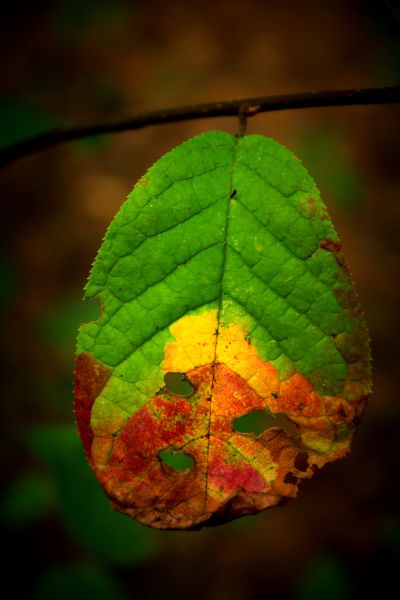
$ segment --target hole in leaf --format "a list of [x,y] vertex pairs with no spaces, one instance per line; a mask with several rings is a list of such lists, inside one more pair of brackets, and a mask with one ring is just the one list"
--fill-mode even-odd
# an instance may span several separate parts
[[83,323],[86,324],[94,322],[100,321],[102,317],[104,312],[104,308],[102,300],[100,296],[94,296],[89,298],[85,298],[83,301]]
[[187,377],[185,373],[169,372],[164,375],[164,380],[167,390],[176,395],[183,396],[188,396],[194,392],[195,388]]
[[308,466],[308,453],[303,451],[304,452],[299,452],[296,456],[294,462],[294,466],[297,470],[305,472],[307,470]]
[[297,478],[293,473],[289,472],[285,475],[284,479],[284,483],[296,484],[297,482]]
[[298,427],[284,415],[280,413],[275,415],[270,414],[263,410],[254,410],[246,414],[235,419],[233,425],[234,430],[240,433],[251,433],[257,436],[267,429],[273,427],[277,427],[281,429],[291,437],[298,437]]
[[179,471],[189,469],[194,465],[194,461],[191,456],[180,451],[172,451],[164,450],[159,453],[159,458],[167,465]]

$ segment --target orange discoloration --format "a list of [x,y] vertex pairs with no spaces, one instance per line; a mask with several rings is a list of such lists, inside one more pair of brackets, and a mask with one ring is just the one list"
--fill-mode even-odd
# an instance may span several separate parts
[[247,414],[253,410],[262,409],[265,407],[265,401],[250,387],[248,383],[235,373],[222,364],[215,364],[215,378],[213,392],[213,396],[212,415],[210,425],[210,432],[220,435],[225,434],[232,435],[232,423],[238,416]]
[[216,356],[217,362],[223,364],[236,373],[247,382],[255,391],[259,395],[265,399],[279,390],[279,379],[277,371],[270,363],[261,360],[255,347],[248,343],[245,337],[245,331],[236,324],[231,324],[228,328],[220,327],[218,341],[216,349]]
[[[215,513],[224,513],[224,518],[228,518],[224,507],[229,503],[229,518],[255,512],[261,508],[277,504],[283,494],[290,497],[296,494],[297,484],[283,481],[288,472],[295,470],[294,461],[299,452],[299,441],[288,437],[283,431],[275,427],[256,439],[253,435],[243,435],[233,431],[233,422],[238,415],[265,407],[265,402],[246,381],[224,365],[218,363],[197,368],[186,373],[196,390],[192,397],[184,398],[165,391],[154,396],[150,402],[129,419],[111,448],[107,443],[97,451],[107,461],[97,464],[98,476],[114,503],[114,507],[149,525],[164,528],[186,528],[208,520]],[[195,460],[193,468],[178,472],[164,464],[159,457],[160,450],[182,449]],[[283,450],[287,454],[282,467],[281,460]]]
[[[105,435],[92,441],[89,417],[92,400],[102,387],[94,389],[89,379],[84,388],[78,384],[78,407],[84,417],[80,418],[80,430],[86,437],[87,449],[91,446],[95,471],[113,502],[114,508],[131,516],[145,524],[160,528],[187,529],[209,522],[219,522],[247,514],[252,514],[296,495],[299,481],[312,475],[315,469],[346,454],[349,447],[352,425],[362,409],[359,398],[350,403],[341,396],[320,396],[306,377],[297,373],[282,381],[274,367],[260,358],[255,348],[246,340],[244,330],[237,325],[220,326],[216,337],[217,310],[210,310],[202,314],[185,317],[170,327],[175,340],[166,345],[163,367],[165,372],[185,373],[195,390],[188,396],[175,395],[166,388],[157,393],[124,424],[116,436],[110,437],[108,424],[100,420],[99,429]],[[234,432],[233,423],[236,418],[256,410],[286,415],[296,429],[296,435],[277,427],[271,427],[258,436]],[[194,466],[183,470],[175,470],[164,463],[159,455],[162,450],[181,451],[193,458]],[[96,369],[86,356],[80,359],[80,369]],[[105,383],[107,373],[99,370],[102,374]]]
[[323,404],[321,398],[313,389],[309,381],[303,376],[299,374],[295,374],[289,379],[281,384],[279,399],[276,403],[277,412],[283,413],[289,416],[294,416],[313,417],[318,416],[324,413]]
[[[144,523],[159,527],[188,527],[195,516],[204,514],[204,477],[207,461],[207,448],[206,437],[208,430],[209,402],[212,379],[212,367],[208,365],[189,372],[188,377],[197,390],[194,398],[183,398],[167,391],[155,395],[149,403],[134,414],[128,421],[117,438],[106,464],[100,466],[99,475],[107,492],[113,500],[115,508],[133,516]],[[182,448],[195,460],[194,468],[182,471],[176,471],[163,463],[159,457],[160,451],[165,449],[176,450]],[[191,510],[178,508],[184,503],[191,506]],[[151,510],[143,508],[151,506]]]
[[354,418],[355,414],[355,410],[353,406],[346,402],[342,398],[330,397],[325,398],[325,403],[326,413],[329,418],[336,424],[342,423],[343,424],[351,424]]

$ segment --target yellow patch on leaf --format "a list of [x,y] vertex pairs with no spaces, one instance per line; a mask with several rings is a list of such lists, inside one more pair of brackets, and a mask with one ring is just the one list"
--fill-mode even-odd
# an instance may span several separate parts
[[199,315],[194,315],[186,316],[180,319],[169,328],[175,338],[174,342],[167,344],[165,351],[165,358],[163,362],[163,368],[165,372],[186,372],[196,368],[213,362],[215,353],[215,338],[217,330],[217,309],[211,309]]
[[225,365],[244,379],[262,398],[267,399],[274,393],[278,392],[280,383],[277,371],[272,365],[261,360],[255,347],[253,346],[245,339],[246,333],[242,328],[235,324],[231,324],[226,328],[220,325],[218,341],[216,349],[216,361]]
[[184,316],[169,328],[175,338],[175,342],[171,342],[166,346],[163,366],[164,372],[186,372],[194,368],[215,362],[223,364],[244,379],[262,399],[269,399],[271,394],[279,391],[280,382],[277,371],[272,365],[261,360],[255,348],[246,339],[246,331],[237,325],[232,323],[228,327],[218,326],[217,315],[217,309],[211,309],[199,315]]

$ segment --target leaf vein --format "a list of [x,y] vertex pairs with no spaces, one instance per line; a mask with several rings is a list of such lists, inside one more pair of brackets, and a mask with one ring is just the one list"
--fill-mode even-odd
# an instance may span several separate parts
[[[313,272],[310,268],[308,262],[308,258],[304,260],[300,258],[281,240],[264,224],[262,222],[254,213],[237,198],[236,199],[237,204],[261,226],[263,230],[270,234],[272,238],[285,247],[285,248],[293,259],[302,264],[310,274],[313,279],[324,287],[330,292],[332,291],[330,286]],[[318,246],[316,250],[320,249]],[[314,250],[313,254],[316,252]]]
[[[167,281],[180,267],[184,267],[203,253],[210,249],[223,243],[222,241],[218,241],[210,244],[195,253],[185,260],[184,262],[176,264],[172,270],[165,274],[158,280],[150,285],[141,292],[132,298],[126,301],[122,300],[116,296],[107,286],[106,288],[108,293],[122,304],[109,316],[107,323],[111,323],[111,321],[122,308],[128,306],[136,301],[140,302],[140,298],[151,289],[160,284],[165,284],[169,288]],[[106,323],[102,323],[103,326]],[[192,310],[191,308],[187,310]]]
[[294,304],[289,301],[287,297],[282,296],[260,277],[246,261],[240,253],[229,244],[230,249],[239,257],[243,264],[247,267],[254,277],[255,277],[264,285],[266,289],[270,290],[275,296],[285,301],[289,307],[293,309],[300,317],[304,317],[307,321],[319,331],[320,331],[323,337],[326,337],[328,334],[324,332],[320,325],[313,320],[309,316],[307,312],[302,312],[296,308]]

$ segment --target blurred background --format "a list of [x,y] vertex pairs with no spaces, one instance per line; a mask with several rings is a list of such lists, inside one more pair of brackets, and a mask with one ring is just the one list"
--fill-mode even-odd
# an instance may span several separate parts
[[[400,550],[400,519],[395,489],[399,466],[398,342],[400,181],[399,170],[400,109],[397,105],[296,110],[260,115],[249,121],[248,131],[273,137],[297,153],[318,183],[347,253],[371,333],[374,362],[374,393],[348,458],[328,466],[302,487],[298,499],[282,507],[217,528],[193,532],[156,532],[111,511],[84,458],[75,429],[72,408],[72,377],[75,336],[79,324],[98,316],[96,303],[82,303],[82,290],[92,261],[109,223],[138,178],[163,153],[195,134],[214,128],[235,133],[239,127],[235,118],[214,119],[161,126],[71,143],[33,155],[1,170],[2,234],[0,240],[0,294],[3,379],[0,458],[3,486],[0,504],[3,547],[7,557],[1,587],[11,586],[11,597],[46,598],[153,599],[166,597],[218,600],[245,600],[272,596],[299,599],[348,599],[374,593],[383,598],[385,586],[396,585]],[[0,140],[3,146],[54,126],[106,120],[140,111],[208,101],[335,88],[378,86],[400,82],[400,6],[398,0],[246,1],[181,2],[81,0],[13,1],[2,7],[0,46],[1,77]]]

